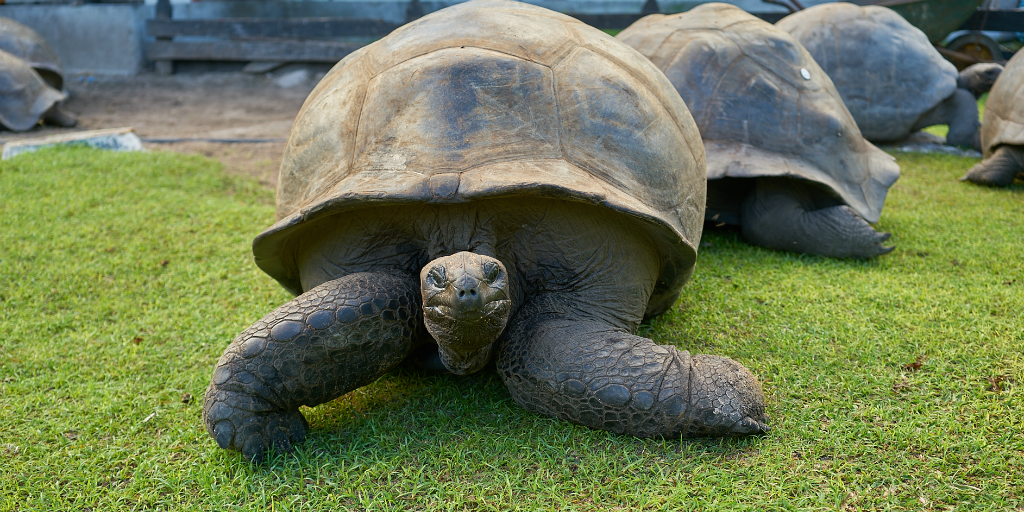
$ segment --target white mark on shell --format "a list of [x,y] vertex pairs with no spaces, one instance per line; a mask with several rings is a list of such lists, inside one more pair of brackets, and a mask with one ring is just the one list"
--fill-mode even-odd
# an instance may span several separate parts
[[377,151],[370,155],[371,164],[371,168],[375,170],[406,170],[406,164],[409,160],[406,155],[396,152],[394,153],[386,151]]
[[811,75],[809,71],[805,68],[801,68],[800,70],[800,74],[804,80],[809,80],[811,79]]

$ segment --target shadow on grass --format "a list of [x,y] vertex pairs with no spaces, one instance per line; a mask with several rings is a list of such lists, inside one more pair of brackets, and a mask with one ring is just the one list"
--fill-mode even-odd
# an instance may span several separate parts
[[427,373],[406,363],[374,383],[349,393],[329,403],[303,411],[310,423],[307,439],[289,454],[273,453],[261,467],[250,466],[238,453],[228,454],[229,466],[236,470],[248,466],[256,477],[277,478],[277,474],[323,466],[369,469],[380,464],[402,467],[426,467],[456,464],[487,466],[535,458],[541,466],[565,462],[571,470],[593,456],[618,458],[619,464],[628,465],[640,460],[662,463],[685,459],[688,464],[711,464],[725,460],[738,460],[756,452],[767,437],[675,439],[644,439],[591,429],[527,411],[515,404],[493,367],[469,376]]

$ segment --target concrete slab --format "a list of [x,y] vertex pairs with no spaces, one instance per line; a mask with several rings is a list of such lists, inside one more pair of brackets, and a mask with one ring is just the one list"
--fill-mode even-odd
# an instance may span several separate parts
[[36,151],[45,147],[60,145],[81,145],[114,151],[143,151],[142,142],[131,127],[109,129],[82,131],[21,140],[8,142],[4,145],[1,159],[6,160],[21,154]]

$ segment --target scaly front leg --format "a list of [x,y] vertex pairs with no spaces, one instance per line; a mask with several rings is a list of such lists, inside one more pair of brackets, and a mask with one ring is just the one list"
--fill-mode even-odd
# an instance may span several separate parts
[[524,307],[512,322],[497,364],[499,372],[514,399],[526,409],[593,428],[644,437],[738,436],[768,432],[762,391],[756,379],[745,367],[728,358],[708,355],[693,355],[670,346],[657,345],[649,339],[633,335],[595,320],[578,320],[537,305],[542,299]]
[[308,425],[298,409],[300,405],[313,406],[330,401],[352,390],[373,382],[405,357],[423,331],[419,287],[415,277],[397,272],[352,274],[316,287],[278,308],[240,334],[228,347],[219,360],[204,399],[203,420],[208,432],[222,448],[238,450],[250,461],[261,462],[268,447],[285,452],[304,439]]

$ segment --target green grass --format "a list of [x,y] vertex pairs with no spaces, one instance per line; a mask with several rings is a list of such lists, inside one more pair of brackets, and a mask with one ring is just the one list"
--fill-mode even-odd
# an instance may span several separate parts
[[307,411],[312,433],[293,455],[277,455],[264,467],[252,467],[236,453],[219,450],[200,425],[200,398],[219,354],[235,334],[290,297],[254,267],[249,249],[252,237],[273,221],[272,193],[247,180],[226,176],[215,161],[167,153],[118,154],[74,149],[44,151],[0,164],[0,510],[502,510],[531,509],[596,510],[1022,510],[1024,490],[1024,393],[1024,186],[993,190],[955,181],[976,160],[940,155],[898,154],[904,175],[891,190],[879,228],[892,232],[896,251],[874,261],[845,261],[775,252],[745,245],[731,230],[706,232],[696,274],[673,311],[640,329],[643,334],[697,353],[725,354],[746,364],[763,382],[774,431],[766,437],[722,440],[642,440],[591,430],[526,412],[514,404],[493,371],[459,379],[400,370],[333,402]]

